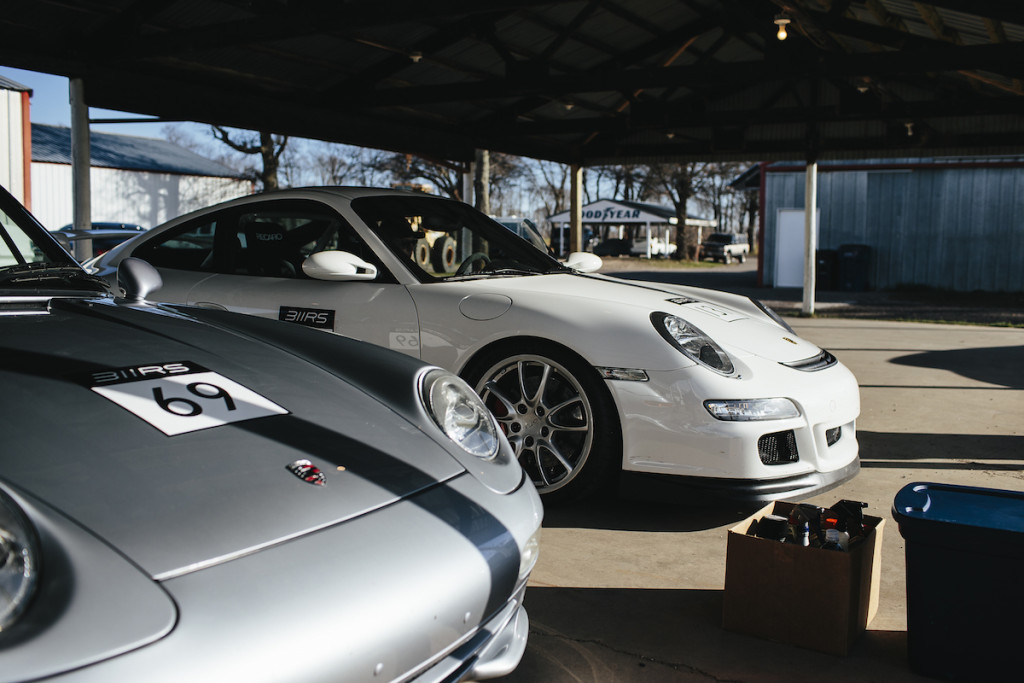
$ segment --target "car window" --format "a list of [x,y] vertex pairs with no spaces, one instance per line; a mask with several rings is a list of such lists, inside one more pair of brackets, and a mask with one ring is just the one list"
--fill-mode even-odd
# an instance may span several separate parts
[[0,228],[2,228],[0,243],[0,267],[18,264],[32,263],[44,261],[46,258],[41,250],[37,248],[29,236],[22,231],[12,217],[0,209]]
[[147,261],[154,266],[182,270],[215,272],[213,255],[216,221],[207,216],[201,220],[185,224],[167,232],[161,233],[135,250],[134,255]]
[[308,278],[302,270],[302,263],[312,253],[329,250],[346,251],[374,264],[382,274],[386,272],[378,258],[341,216],[328,207],[314,202],[284,200],[243,207],[238,213],[232,234],[220,247],[237,249],[236,257],[224,260],[229,264],[228,272],[235,274],[291,278]]
[[426,196],[372,196],[355,199],[352,204],[354,210],[398,258],[402,259],[421,282],[429,282],[455,277],[552,272],[564,268],[540,250],[499,224],[464,203]]

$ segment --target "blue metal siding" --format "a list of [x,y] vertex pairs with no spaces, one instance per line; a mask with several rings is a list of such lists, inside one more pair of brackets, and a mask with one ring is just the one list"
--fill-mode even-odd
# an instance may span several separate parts
[[[870,288],[889,289],[904,286],[921,286],[962,291],[1024,291],[1024,168],[1006,167],[944,167],[939,164],[902,169],[819,172],[818,205],[820,210],[819,249],[836,249],[845,244],[865,244],[872,248],[868,279]],[[767,285],[775,280],[775,222],[778,209],[804,207],[805,178],[802,172],[769,172],[766,184],[765,248],[764,273]]]

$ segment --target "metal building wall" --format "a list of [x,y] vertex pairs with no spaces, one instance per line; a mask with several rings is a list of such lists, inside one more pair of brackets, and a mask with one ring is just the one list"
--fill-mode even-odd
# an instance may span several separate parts
[[[185,213],[252,192],[251,181],[229,178],[182,175],[93,167],[90,173],[92,214],[93,222],[117,222],[138,224],[149,228]],[[66,164],[32,162],[33,212],[43,225],[52,231],[72,222],[73,208],[71,197],[71,167]]]
[[22,92],[0,87],[0,184],[22,203],[26,201],[25,191],[24,154],[25,142],[24,138]]
[[[981,165],[966,167],[949,164],[919,164],[898,168],[820,172],[818,204],[820,212],[818,249],[835,249],[848,244],[862,244],[872,248],[867,281],[871,289],[890,289],[905,286],[920,286],[961,291],[1024,291],[1024,167]],[[778,209],[804,207],[804,172],[768,172],[765,188],[765,244],[764,283],[775,283],[776,221]]]

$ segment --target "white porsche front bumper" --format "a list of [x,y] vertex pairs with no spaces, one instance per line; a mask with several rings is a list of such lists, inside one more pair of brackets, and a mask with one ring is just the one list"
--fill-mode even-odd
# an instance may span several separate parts
[[[607,381],[619,410],[623,436],[623,471],[670,476],[677,482],[753,500],[768,500],[820,492],[854,476],[859,469],[856,421],[860,411],[859,391],[855,378],[840,362],[821,370],[809,372],[754,358],[736,376],[723,376],[698,366],[663,372],[648,372],[648,381]],[[760,398],[789,398],[798,409],[798,417],[753,421],[725,421],[714,418],[704,406],[705,399],[747,400]]]

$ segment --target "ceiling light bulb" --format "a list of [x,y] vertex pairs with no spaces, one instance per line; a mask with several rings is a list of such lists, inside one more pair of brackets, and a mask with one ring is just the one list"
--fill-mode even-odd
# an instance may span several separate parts
[[781,41],[785,40],[789,36],[785,26],[791,23],[790,19],[784,15],[777,15],[773,22],[778,26],[777,38]]

